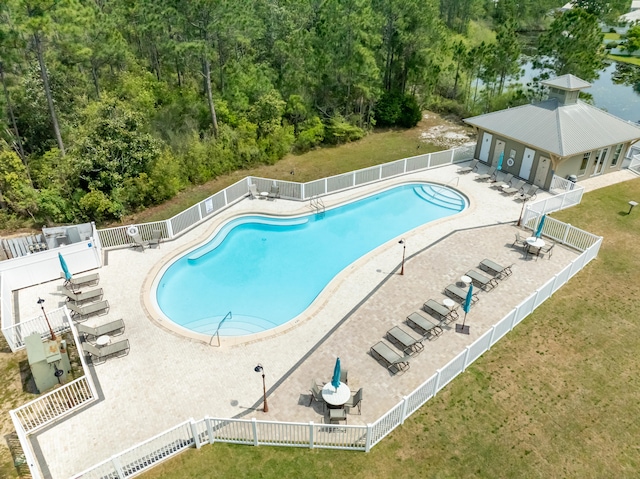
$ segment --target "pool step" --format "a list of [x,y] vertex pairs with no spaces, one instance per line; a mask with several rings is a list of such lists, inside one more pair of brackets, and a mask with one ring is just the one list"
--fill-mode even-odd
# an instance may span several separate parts
[[424,200],[432,204],[448,209],[456,211],[461,211],[465,206],[466,202],[459,194],[447,188],[436,185],[426,185],[414,188],[415,193]]
[[[272,329],[278,325],[271,321],[261,318],[253,316],[245,316],[237,314],[225,321],[220,328],[219,332],[220,336],[241,336],[258,333]],[[215,316],[200,319],[190,322],[184,326],[191,330],[208,335],[215,335],[218,325],[225,316]]]

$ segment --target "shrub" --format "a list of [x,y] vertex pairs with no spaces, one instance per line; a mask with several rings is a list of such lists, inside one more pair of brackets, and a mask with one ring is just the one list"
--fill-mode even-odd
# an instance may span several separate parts
[[325,135],[325,127],[318,117],[314,116],[300,124],[300,131],[294,144],[294,148],[296,152],[302,153],[307,151],[323,142]]
[[401,126],[406,128],[410,128],[416,125],[422,119],[422,113],[417,101],[414,96],[397,92],[385,92],[376,105],[375,112],[375,121],[377,126]]

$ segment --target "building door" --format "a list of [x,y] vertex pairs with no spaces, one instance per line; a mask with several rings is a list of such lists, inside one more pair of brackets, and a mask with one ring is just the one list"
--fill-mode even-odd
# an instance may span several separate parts
[[497,167],[500,157],[504,155],[505,146],[505,142],[501,140],[497,140],[492,159],[491,165]]
[[604,164],[605,164],[608,151],[608,148],[603,148],[605,149],[598,150],[594,163],[592,176],[596,176],[601,174],[604,168]]
[[482,162],[488,163],[490,146],[491,146],[493,135],[485,132],[483,135],[483,138],[479,158]]
[[524,180],[528,180],[530,176],[533,160],[535,155],[535,151],[526,147],[525,149],[522,162],[518,176]]
[[539,160],[534,181],[533,183],[541,188],[544,188],[545,184],[548,174],[550,166],[550,159],[545,157],[540,157]]

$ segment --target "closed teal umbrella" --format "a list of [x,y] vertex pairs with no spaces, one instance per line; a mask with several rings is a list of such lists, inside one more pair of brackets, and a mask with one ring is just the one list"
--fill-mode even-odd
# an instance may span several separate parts
[[469,334],[470,326],[465,326],[466,318],[472,304],[473,296],[473,284],[469,284],[469,289],[466,296],[465,301],[463,304],[463,309],[465,313],[464,319],[462,324],[456,324],[456,332],[465,334]]
[[334,371],[331,383],[333,387],[337,389],[339,387],[340,383],[341,366],[340,362],[340,358],[338,357],[335,364]]
[[535,237],[540,238],[543,228],[546,216],[547,215],[543,215],[541,218],[536,231],[535,236]]
[[504,152],[501,152],[497,165],[497,169],[499,172],[502,168],[503,160],[504,156]]
[[66,262],[61,254],[62,253],[58,253],[60,264],[65,276],[65,280],[68,281],[72,279],[72,276],[67,266]]

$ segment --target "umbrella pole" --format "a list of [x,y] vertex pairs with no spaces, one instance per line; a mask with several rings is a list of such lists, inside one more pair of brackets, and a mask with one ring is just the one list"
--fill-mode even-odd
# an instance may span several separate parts
[[470,334],[470,327],[465,325],[467,315],[467,311],[465,313],[462,324],[456,324],[456,332],[459,333],[466,334]]

